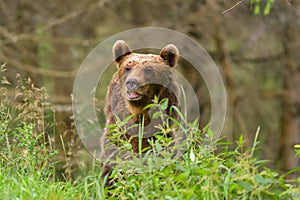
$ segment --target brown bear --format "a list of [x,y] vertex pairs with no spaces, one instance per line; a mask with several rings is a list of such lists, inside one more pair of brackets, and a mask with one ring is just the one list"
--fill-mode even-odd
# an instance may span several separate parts
[[[122,40],[117,40],[113,47],[113,54],[118,70],[114,75],[108,88],[106,107],[105,105],[106,123],[108,127],[116,123],[116,118],[123,120],[130,116],[132,116],[127,123],[125,138],[130,142],[133,152],[139,152],[139,140],[138,136],[139,128],[133,126],[141,123],[142,119],[144,123],[144,131],[142,141],[142,149],[149,146],[148,140],[158,131],[157,125],[162,123],[162,118],[153,119],[152,115],[156,110],[144,109],[148,104],[152,103],[155,96],[160,100],[167,98],[168,102],[166,112],[172,119],[178,119],[178,114],[174,111],[170,113],[170,108],[173,106],[179,107],[179,87],[172,69],[176,67],[179,56],[179,52],[176,46],[172,44],[167,45],[161,50],[159,55],[134,53],[130,49],[127,43]],[[102,159],[108,159],[115,155],[118,144],[110,145],[111,141],[107,138],[111,134],[108,128],[104,132],[101,140],[102,154]],[[174,145],[182,140],[182,135],[176,134],[174,130],[167,135],[174,141]],[[172,126],[172,120],[169,120],[170,126]]]

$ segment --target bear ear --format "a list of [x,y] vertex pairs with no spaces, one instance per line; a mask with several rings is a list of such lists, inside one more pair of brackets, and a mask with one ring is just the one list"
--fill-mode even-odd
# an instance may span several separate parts
[[120,62],[121,59],[125,56],[131,54],[131,52],[128,45],[125,41],[121,40],[117,40],[114,45],[113,48],[113,52],[114,58],[117,63]]
[[172,44],[170,44],[166,46],[161,50],[160,55],[164,60],[166,60],[171,67],[175,66],[179,57],[179,52],[176,46]]

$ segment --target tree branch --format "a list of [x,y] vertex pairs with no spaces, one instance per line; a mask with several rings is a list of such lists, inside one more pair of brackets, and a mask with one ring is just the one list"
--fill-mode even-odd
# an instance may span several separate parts
[[235,4],[231,7],[225,10],[220,14],[224,14],[223,15],[225,14],[236,7],[244,1],[245,0],[241,0]]
[[74,77],[76,74],[77,70],[66,71],[54,70],[47,70],[36,67],[25,63],[20,62],[16,60],[11,59],[5,56],[0,54],[0,59],[2,62],[10,64],[22,70],[24,70],[33,74],[38,74],[46,77],[59,78],[67,78]]

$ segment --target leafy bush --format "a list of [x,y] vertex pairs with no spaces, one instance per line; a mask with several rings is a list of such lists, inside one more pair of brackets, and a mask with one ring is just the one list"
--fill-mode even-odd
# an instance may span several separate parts
[[[251,149],[244,151],[244,141],[242,135],[234,150],[229,150],[228,143],[223,143],[219,142],[215,148],[211,148],[202,144],[203,133],[210,132],[208,125],[204,130],[200,131],[197,127],[197,123],[187,123],[180,112],[184,125],[180,125],[179,131],[186,132],[188,137],[185,144],[186,151],[180,160],[161,156],[167,154],[145,154],[144,159],[136,157],[129,161],[115,159],[117,164],[110,176],[113,183],[108,189],[111,198],[114,199],[215,199],[299,199],[300,195],[300,179],[292,181],[295,185],[286,183],[284,176],[272,171],[264,166],[266,161],[256,159],[253,155],[256,145]],[[160,145],[154,144],[151,146],[152,152],[163,151]],[[156,102],[150,106],[159,106],[163,112],[165,100],[161,102]],[[171,128],[164,124],[164,129]],[[164,136],[159,138],[164,141]],[[122,130],[118,126],[117,130]],[[254,145],[258,144],[255,140]]]
[[[18,75],[18,84],[16,88],[16,93],[13,97],[9,95],[8,89],[10,84],[5,77],[1,77],[0,90],[1,97],[0,108],[0,186],[0,197],[7,199],[43,199],[50,196],[56,196],[55,192],[62,188],[61,184],[53,182],[55,171],[55,164],[54,156],[56,152],[53,148],[51,135],[47,134],[47,130],[51,125],[51,121],[46,121],[51,114],[51,109],[47,100],[46,90],[37,88],[31,83],[30,79],[24,80]],[[5,66],[1,65],[1,73],[5,71]]]
[[[25,175],[38,171],[46,178],[50,177],[54,169],[54,160],[53,160],[55,152],[52,147],[50,135],[46,135],[46,130],[50,123],[46,121],[46,112],[51,110],[47,101],[47,96],[44,89],[35,88],[29,78],[26,82],[18,75],[18,84],[14,98],[9,97],[7,87],[10,83],[3,76],[0,87],[1,94],[0,113],[1,124],[0,125],[0,137],[1,159],[1,168],[13,169],[12,173],[19,172]],[[5,72],[5,67],[2,66],[1,72]]]

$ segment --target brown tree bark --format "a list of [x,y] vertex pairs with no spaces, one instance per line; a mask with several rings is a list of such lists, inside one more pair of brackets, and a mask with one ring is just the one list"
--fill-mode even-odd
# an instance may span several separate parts
[[287,15],[288,17],[284,33],[285,39],[283,43],[285,52],[284,60],[282,60],[283,72],[283,94],[281,100],[282,105],[281,122],[281,132],[279,144],[280,146],[279,158],[281,159],[282,167],[283,170],[286,171],[291,169],[297,167],[299,163],[299,159],[297,158],[293,149],[293,145],[300,142],[300,128],[299,123],[300,115],[299,111],[300,95],[300,64],[299,60],[300,56],[300,26],[297,21],[300,17],[300,2],[294,0],[294,6],[293,4],[290,11]]

